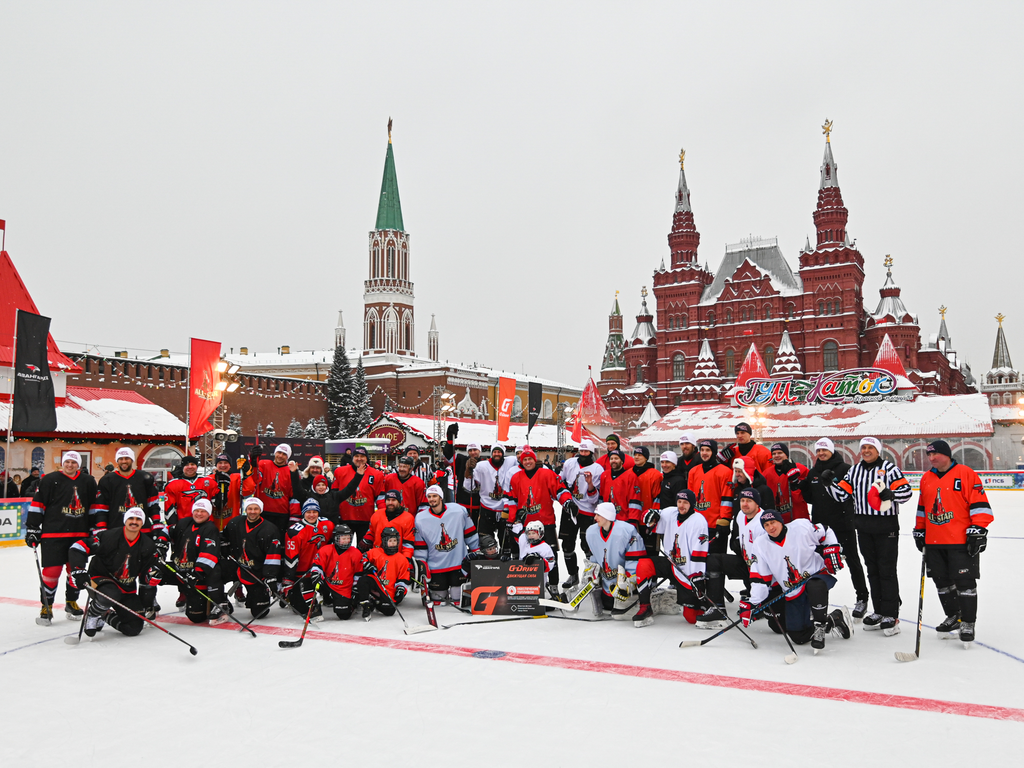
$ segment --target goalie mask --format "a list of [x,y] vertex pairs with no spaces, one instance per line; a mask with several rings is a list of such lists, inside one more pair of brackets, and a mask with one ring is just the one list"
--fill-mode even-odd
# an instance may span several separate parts
[[527,524],[525,530],[528,544],[535,546],[543,540],[545,530],[544,525],[541,521],[535,520]]
[[398,553],[400,546],[400,537],[396,528],[392,527],[383,528],[381,535],[381,547],[386,555],[393,555]]

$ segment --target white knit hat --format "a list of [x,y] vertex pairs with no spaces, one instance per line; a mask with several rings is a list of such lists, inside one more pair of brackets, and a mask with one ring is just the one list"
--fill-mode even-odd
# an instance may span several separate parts
[[286,454],[290,458],[292,454],[292,449],[290,445],[286,444],[279,444],[274,450],[275,453],[282,452]]
[[82,461],[81,455],[78,452],[73,450],[65,451],[62,457],[62,463],[70,459],[76,461],[81,467]]
[[697,442],[692,433],[686,432],[681,435],[679,439],[679,445],[686,443],[696,446]]
[[443,498],[444,496],[444,490],[439,486],[434,484],[426,488],[425,495],[437,495]]
[[815,443],[815,450],[826,450],[833,453],[835,452],[835,447],[833,441],[827,437],[823,437]]
[[882,452],[882,443],[876,438],[871,436],[862,438],[858,446],[862,449],[865,445],[869,445],[875,448],[880,455]]
[[264,509],[264,505],[262,501],[258,497],[252,496],[243,500],[241,507],[243,514],[249,506],[255,505],[259,507],[261,511]]
[[134,452],[131,448],[127,447],[121,447],[116,451],[115,456],[115,461],[116,461],[122,458],[128,458],[134,461],[136,457]]
[[614,504],[609,502],[602,502],[597,505],[594,511],[595,517],[601,517],[613,522],[616,518],[616,509]]
[[678,463],[678,458],[677,454],[673,451],[669,450],[662,453],[660,457],[660,461],[665,462],[669,462],[675,465],[679,464]]

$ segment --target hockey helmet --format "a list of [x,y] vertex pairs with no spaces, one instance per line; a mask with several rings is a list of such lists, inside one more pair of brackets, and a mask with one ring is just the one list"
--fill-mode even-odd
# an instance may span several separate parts
[[390,526],[383,529],[381,533],[381,547],[386,555],[393,555],[398,553],[401,542],[400,536],[396,528]]

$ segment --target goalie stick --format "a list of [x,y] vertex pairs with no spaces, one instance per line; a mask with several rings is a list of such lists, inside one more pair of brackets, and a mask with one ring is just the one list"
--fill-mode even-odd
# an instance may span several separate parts
[[408,635],[437,630],[437,626],[427,625],[417,625],[411,626],[404,618],[397,604],[386,590],[378,577],[376,570],[369,573],[384,595],[395,609],[399,617],[403,621],[404,627],[404,633]]

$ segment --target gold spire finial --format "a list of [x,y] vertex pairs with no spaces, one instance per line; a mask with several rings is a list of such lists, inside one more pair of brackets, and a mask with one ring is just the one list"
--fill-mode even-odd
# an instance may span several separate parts
[[617,289],[615,292],[615,297],[617,301],[619,295],[619,291]]
[[389,115],[388,126],[387,124],[388,134],[388,139],[390,145],[392,143],[391,139],[392,129],[392,119]]
[[830,134],[832,130],[832,122],[826,118],[824,123],[822,127],[824,135],[826,136],[826,142],[830,144]]
[[940,313],[941,319],[944,320],[946,312],[947,312],[947,308],[945,305],[941,305],[938,310]]
[[641,292],[642,298],[646,299],[648,292],[645,285],[644,287],[643,285]]
[[995,318],[1001,328],[1002,323],[1005,318],[1005,314],[1000,313],[995,316]]
[[681,149],[679,156],[679,162],[681,170],[685,169],[684,168],[685,156],[685,149]]
[[887,254],[884,261],[884,266],[888,267],[886,268],[891,268],[893,264],[893,258],[891,255]]

